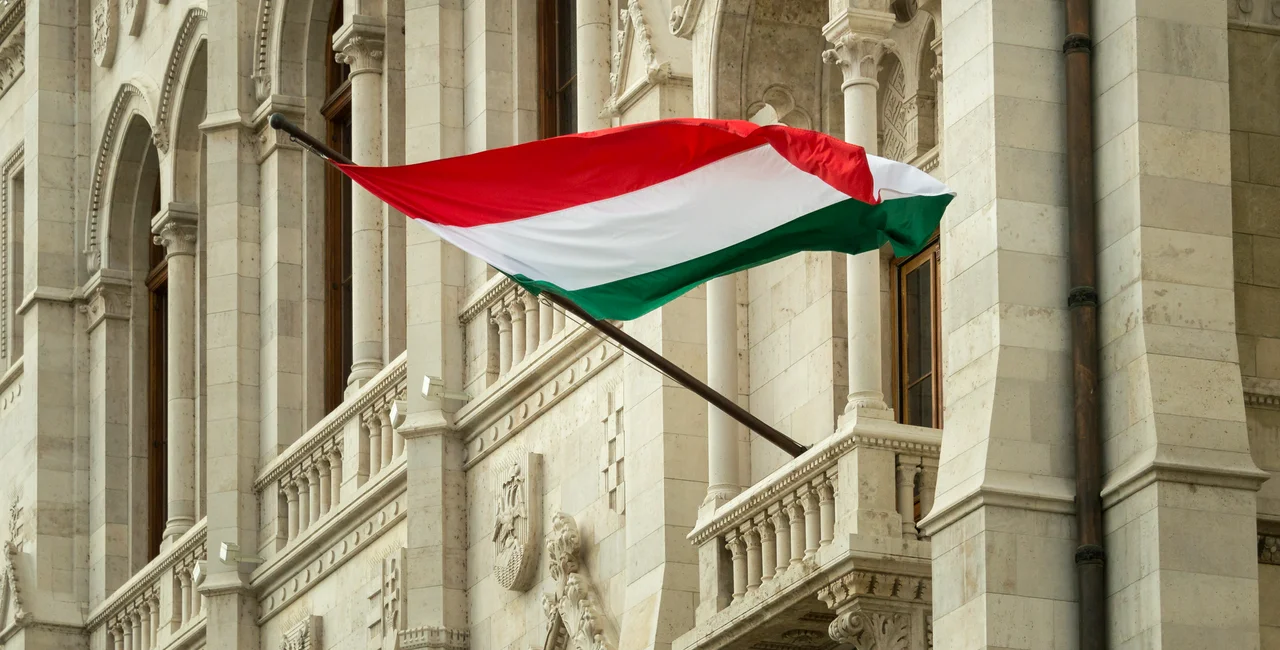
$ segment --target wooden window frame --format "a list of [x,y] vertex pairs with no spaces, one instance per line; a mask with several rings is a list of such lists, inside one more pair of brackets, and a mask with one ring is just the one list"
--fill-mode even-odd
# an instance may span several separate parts
[[[325,165],[324,237],[324,279],[325,285],[324,328],[323,397],[325,412],[331,411],[342,403],[352,364],[352,318],[350,298],[351,279],[351,181],[333,166]],[[320,111],[325,120],[327,145],[349,155],[352,123],[351,108],[351,91],[348,66],[329,56],[326,65],[326,90],[328,94]],[[331,35],[342,27],[342,3],[335,0],[331,10],[329,28]]]
[[[149,232],[147,241],[150,269],[145,279],[148,297],[147,361],[148,365],[147,406],[147,559],[153,559],[158,555],[167,523],[168,496],[167,491],[167,445],[168,441],[167,420],[168,341],[167,322],[167,259],[164,248],[150,241]],[[160,207],[159,183],[157,179],[151,214],[158,214]]]
[[[538,0],[537,9],[539,138],[547,138],[576,132],[576,105],[575,110],[575,123],[572,128],[562,128],[562,107],[560,101],[561,94],[577,83],[576,56],[576,34],[572,47],[566,48],[561,41],[558,25],[562,8],[572,5],[573,0]],[[575,63],[573,73],[566,81],[559,78],[559,63],[567,56]]]
[[[943,421],[942,366],[941,344],[940,253],[939,237],[936,233],[929,243],[918,253],[910,257],[897,259],[892,263],[893,270],[894,344],[895,357],[893,375],[897,418],[900,423],[907,423],[909,389],[921,381],[931,381],[933,385],[932,422],[913,424],[941,429]],[[908,342],[905,291],[905,279],[907,275],[926,263],[933,263],[930,283],[932,364],[928,376],[920,378],[909,386],[907,382]]]

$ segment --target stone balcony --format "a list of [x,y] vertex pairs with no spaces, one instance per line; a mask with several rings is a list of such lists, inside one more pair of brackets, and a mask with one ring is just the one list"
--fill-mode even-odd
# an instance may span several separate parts
[[676,649],[717,648],[728,650],[823,649],[849,643],[859,648],[922,650],[931,647],[930,547],[916,528],[916,522],[931,508],[942,432],[862,416],[710,513],[705,510],[688,538],[698,547],[700,596],[695,629],[677,639]]

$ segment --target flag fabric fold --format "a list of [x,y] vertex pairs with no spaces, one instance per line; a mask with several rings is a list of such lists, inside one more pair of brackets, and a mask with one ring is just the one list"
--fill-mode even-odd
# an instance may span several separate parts
[[354,182],[461,249],[480,258],[537,294],[545,289],[569,298],[598,319],[636,319],[712,278],[772,261],[800,251],[835,251],[853,254],[874,250],[889,242],[899,256],[915,254],[930,240],[955,193],[926,173],[908,165],[865,154],[862,148],[819,133],[780,125],[760,126],[744,121],[671,119],[549,139],[442,160],[395,167],[338,166]]

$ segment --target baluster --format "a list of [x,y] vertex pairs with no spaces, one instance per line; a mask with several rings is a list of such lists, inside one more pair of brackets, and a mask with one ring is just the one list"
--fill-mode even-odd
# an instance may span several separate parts
[[787,506],[790,525],[790,546],[791,554],[790,565],[795,566],[802,565],[805,553],[805,527],[804,508],[798,498],[794,498]]
[[152,640],[150,617],[147,611],[149,604],[145,601],[138,604],[137,609],[135,626],[140,630],[140,650],[152,650]]
[[113,646],[114,650],[126,650],[127,637],[126,636],[125,630],[118,622],[110,629],[113,641]]
[[830,544],[834,538],[835,508],[833,482],[826,477],[822,477],[817,487],[819,498],[820,530],[821,534],[820,545]]
[[369,443],[369,476],[373,477],[379,472],[382,466],[381,457],[381,426],[374,414],[368,413],[363,416],[362,420],[369,433],[368,435]]
[[499,353],[499,376],[506,375],[512,366],[512,325],[510,315],[500,305],[492,319],[498,329]]
[[897,459],[897,508],[901,518],[902,535],[906,538],[913,539],[917,536],[916,532],[914,512],[915,481],[919,468],[920,457],[899,455]]
[[774,577],[777,566],[776,532],[768,515],[763,514],[756,518],[756,524],[760,539],[762,571],[761,578],[762,582],[767,582]]
[[318,494],[319,510],[322,515],[328,513],[331,507],[331,495],[332,491],[331,482],[331,471],[328,457],[322,454],[315,462],[315,464],[318,474],[319,493]]
[[331,477],[331,489],[330,504],[331,508],[340,505],[340,500],[342,477],[342,458],[340,448],[335,447],[329,451],[329,462]]
[[188,567],[187,570],[179,571],[178,576],[180,587],[179,593],[180,603],[180,626],[187,624],[191,619],[192,615],[191,606],[191,596],[192,592],[191,583],[191,575]]
[[749,523],[743,526],[741,534],[746,539],[747,592],[755,592],[761,583],[762,567],[761,557],[762,553],[760,536],[758,530]]
[[555,309],[553,305],[548,301],[544,300],[538,300],[539,327],[539,338],[540,346],[547,343],[552,337],[554,324],[553,322]]
[[161,628],[160,627],[160,606],[158,594],[153,593],[149,602],[150,624],[152,631],[151,639],[152,641],[152,648],[159,646]]
[[281,481],[289,481],[284,486],[287,503],[287,541],[291,541],[297,538],[299,530],[298,492],[294,481],[282,477]]
[[302,474],[297,478],[295,483],[298,495],[298,528],[299,534],[308,528],[310,523],[309,516],[310,512],[309,499],[310,492],[306,475]]
[[733,572],[733,590],[732,597],[735,602],[742,598],[745,594],[747,589],[747,563],[744,542],[736,533],[729,533],[726,539],[726,545],[731,553]]
[[820,544],[820,518],[816,492],[808,488],[802,497],[805,529],[805,556],[811,558],[815,555]]
[[536,296],[525,292],[521,297],[525,311],[526,343],[526,354],[531,356],[538,348],[540,337],[540,323],[538,311],[538,301]]
[[320,514],[320,481],[317,467],[313,464],[306,472],[308,478],[309,490],[309,522],[313,522],[318,521]]
[[921,479],[920,495],[921,509],[921,516],[927,516],[931,511],[934,501],[935,496],[938,472],[938,460],[934,458],[922,458]]
[[772,511],[772,518],[776,541],[776,573],[781,573],[785,571],[791,559],[791,534],[785,507],[780,504]]
[[379,408],[377,415],[381,426],[382,446],[382,466],[387,467],[392,463],[394,442],[394,432],[390,417],[389,404],[385,404],[382,408]]
[[510,317],[512,330],[512,365],[517,366],[522,362],[526,354],[526,340],[525,309],[517,296],[508,306],[508,313]]
[[553,306],[554,309],[553,314],[553,332],[558,334],[565,329],[566,319],[566,315],[562,308]]

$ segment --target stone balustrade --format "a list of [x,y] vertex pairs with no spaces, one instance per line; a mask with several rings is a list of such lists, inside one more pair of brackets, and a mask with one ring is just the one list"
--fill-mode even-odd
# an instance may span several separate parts
[[564,311],[529,293],[505,276],[496,276],[481,287],[461,311],[460,318],[464,333],[465,370],[464,387],[469,394],[476,395],[493,385],[541,351],[549,348],[553,340],[564,332],[566,319]]
[[815,604],[817,592],[835,578],[855,570],[864,571],[884,557],[907,558],[916,557],[926,577],[928,573],[928,546],[915,525],[933,504],[941,437],[939,431],[869,419],[827,438],[715,510],[704,509],[689,539],[700,549],[700,602],[697,613],[699,623],[726,630],[719,640],[699,639],[689,647],[717,647],[716,643],[731,641],[737,630],[759,624],[760,612],[773,612],[779,622],[794,614],[798,621],[813,621],[814,613],[802,610]]
[[391,412],[395,403],[406,398],[406,356],[402,354],[267,465],[254,483],[259,496],[264,525],[262,549],[266,552],[281,550],[304,535],[343,503],[352,500],[371,479],[377,479],[404,456],[405,443],[392,425]]
[[196,565],[206,558],[206,523],[203,519],[101,604],[89,615],[86,628],[94,642],[91,647],[109,650],[161,650],[175,645],[181,640],[199,633],[205,619],[203,604],[198,591]]

